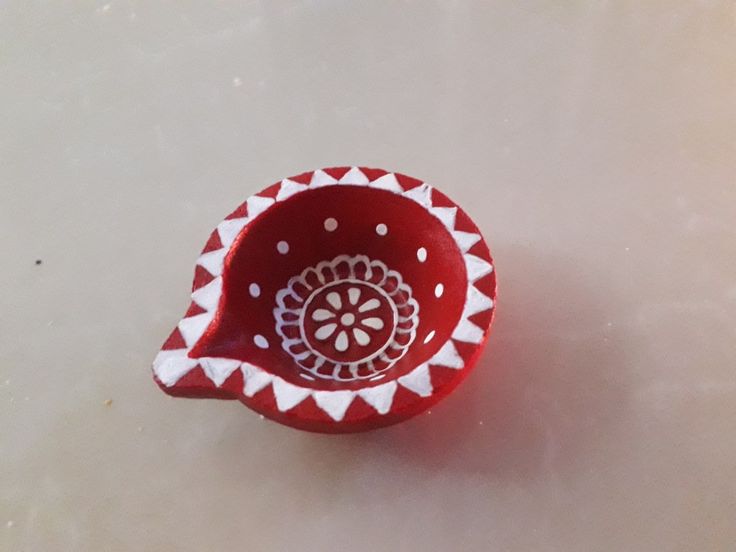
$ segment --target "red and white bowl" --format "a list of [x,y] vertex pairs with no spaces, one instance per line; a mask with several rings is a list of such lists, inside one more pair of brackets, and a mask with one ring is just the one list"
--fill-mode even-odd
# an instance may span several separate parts
[[268,418],[301,429],[332,433],[362,431],[396,423],[422,412],[447,394],[470,372],[487,339],[494,313],[496,279],[490,252],[473,221],[446,196],[420,180],[378,169],[339,167],[304,173],[279,182],[254,195],[217,226],[196,263],[191,306],[163,346],[153,363],[154,379],[167,394],[183,397],[237,399]]

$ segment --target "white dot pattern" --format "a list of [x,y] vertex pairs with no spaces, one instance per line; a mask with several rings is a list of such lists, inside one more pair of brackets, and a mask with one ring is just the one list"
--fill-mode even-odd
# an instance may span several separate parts
[[[412,198],[426,206],[429,211],[437,215],[452,232],[456,242],[462,253],[468,269],[468,285],[471,286],[481,275],[490,273],[493,269],[486,260],[487,255],[475,256],[467,252],[468,248],[482,238],[476,233],[453,231],[455,215],[448,207],[437,207],[434,212],[435,206],[433,205],[432,188],[425,184],[417,187],[417,189],[403,190],[403,181],[398,181],[392,173],[385,176],[392,179],[389,183],[393,182],[392,186],[396,187],[396,192]],[[483,294],[472,296],[469,292],[466,296],[466,307],[461,321],[466,325],[461,336],[459,331],[457,340],[469,343],[477,343],[481,336],[474,333],[472,325],[469,321],[467,312],[476,312],[480,310],[487,310],[493,306],[493,301]],[[232,228],[229,222],[223,222],[222,227],[218,226],[223,247],[222,253],[226,253],[229,249],[234,237]],[[420,383],[418,376],[427,377],[428,371],[425,366],[424,371],[415,370],[416,377],[412,380],[406,377],[399,381],[398,385],[402,385],[406,388],[412,390]],[[355,180],[359,184],[368,185],[370,178],[363,174],[360,169],[353,167],[350,171],[350,177],[344,179],[348,181]],[[315,186],[326,181],[335,181],[333,177],[323,171],[316,171],[312,176],[312,182]],[[296,185],[292,182],[285,179],[282,185],[283,192],[276,201],[282,200],[287,196],[287,192],[292,193],[294,188],[301,190],[303,185]],[[260,334],[256,335],[251,334],[253,342],[259,347],[270,348],[269,339]],[[271,240],[270,247],[275,247],[279,254],[286,255],[290,249],[290,244],[284,241],[274,244]],[[254,282],[246,286],[252,298],[260,297],[263,293],[259,285]],[[267,200],[273,203],[273,199],[259,196],[254,196],[253,201],[256,210],[262,210]],[[425,263],[427,259],[427,251],[425,246],[415,250],[415,254],[419,263]],[[331,219],[323,219],[324,228],[328,232],[334,232],[337,228],[337,220]],[[386,236],[389,228],[384,224],[379,224],[374,229],[378,236]],[[201,265],[208,270],[210,265],[215,266],[212,255],[202,259]],[[424,342],[427,343],[436,338],[436,334],[434,330],[427,332],[425,328]],[[332,416],[337,423],[342,420],[336,415],[331,413],[327,407],[318,402],[317,406]],[[440,283],[434,289],[437,298],[443,296],[444,290],[444,285]],[[363,333],[355,336],[356,343],[361,344],[364,339]],[[373,381],[380,380],[386,376],[384,373],[369,379]],[[241,79],[236,77],[232,81],[235,86],[239,86]],[[267,286],[267,293],[270,302],[272,293],[271,287]],[[371,401],[370,405],[379,410],[380,415],[385,413]],[[305,379],[315,380],[314,378],[305,374],[299,374]],[[442,253],[433,249],[433,259]],[[430,381],[428,390],[430,394],[434,392]],[[274,383],[274,393],[278,396],[279,391]],[[390,396],[389,403],[386,408],[390,410],[392,406]],[[176,383],[173,379],[166,386],[171,386]],[[401,229],[392,226],[392,233]],[[301,251],[301,241],[297,246],[297,251]],[[446,357],[450,354],[445,350],[442,354]],[[338,320],[334,314],[330,313],[333,320]],[[221,265],[221,257],[215,257]],[[154,363],[154,370],[158,372],[158,367]],[[381,185],[386,180],[382,176]],[[249,212],[251,211],[250,198],[249,199]],[[366,229],[370,234],[370,224]],[[222,266],[220,266],[218,273],[222,272]],[[347,302],[349,298],[344,298],[343,302]],[[453,288],[453,295],[458,291]],[[444,331],[441,339],[445,340]],[[452,343],[448,337],[447,344]],[[472,305],[472,309],[468,309],[468,305]],[[318,228],[319,222],[318,218],[316,222]],[[432,247],[430,242],[427,247]],[[341,332],[335,332],[336,336]],[[437,358],[442,357],[438,353]],[[351,300],[349,304],[354,304]]]

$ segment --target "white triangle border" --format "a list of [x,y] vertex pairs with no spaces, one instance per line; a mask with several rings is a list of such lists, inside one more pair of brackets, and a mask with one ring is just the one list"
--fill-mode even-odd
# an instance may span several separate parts
[[[413,200],[442,222],[452,237],[464,258],[466,266],[478,266],[478,260],[489,266],[482,266],[482,276],[468,274],[468,285],[464,309],[452,335],[431,359],[394,381],[368,388],[374,390],[368,401],[365,390],[350,390],[326,391],[289,383],[259,367],[246,362],[240,365],[244,381],[243,395],[251,397],[271,385],[280,412],[286,412],[312,396],[316,404],[336,422],[342,422],[345,413],[356,396],[360,396],[382,416],[391,411],[397,384],[425,399],[434,393],[431,381],[431,365],[448,367],[445,358],[449,347],[454,351],[456,341],[480,343],[487,332],[470,321],[469,316],[495,308],[494,301],[474,287],[477,280],[493,271],[493,265],[468,252],[472,245],[483,239],[479,233],[476,240],[471,238],[472,234],[455,230],[456,207],[435,207],[432,202],[432,187],[426,183],[407,191],[401,187],[395,173],[387,173],[372,181],[358,167],[352,166],[339,181],[322,170],[313,171],[309,185],[299,184],[288,178],[281,181],[275,200],[256,194],[247,199],[249,215],[238,219],[226,219],[216,226],[224,247],[201,254],[196,263],[213,276],[214,280],[192,292],[192,301],[206,309],[204,313],[182,319],[177,327],[187,327],[187,348],[161,351],[154,360],[153,370],[157,378],[167,387],[172,387],[190,371],[199,366],[198,359],[189,357],[188,353],[200,339],[214,319],[221,298],[224,261],[243,230],[250,222],[276,204],[315,187],[353,185],[383,189]],[[213,377],[211,371],[204,372],[218,388],[225,382],[221,377]],[[233,359],[207,358],[208,363],[225,362]],[[202,288],[210,286],[206,296],[206,301],[202,301]],[[451,368],[461,370],[465,365],[461,360],[462,366],[454,363]],[[384,186],[374,184],[379,181],[391,184]],[[251,206],[255,207],[255,215],[250,216]],[[233,234],[231,229],[238,226],[239,230]],[[423,382],[419,388],[416,384],[417,380]]]

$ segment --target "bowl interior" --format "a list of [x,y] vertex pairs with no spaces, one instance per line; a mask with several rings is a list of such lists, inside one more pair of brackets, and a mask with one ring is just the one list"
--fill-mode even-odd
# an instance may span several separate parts
[[269,208],[241,233],[225,261],[222,295],[216,318],[190,355],[235,358],[254,364],[291,382],[322,389],[354,388],[398,378],[433,356],[451,335],[461,315],[468,286],[463,256],[443,222],[411,199],[384,190],[346,185],[309,189]]

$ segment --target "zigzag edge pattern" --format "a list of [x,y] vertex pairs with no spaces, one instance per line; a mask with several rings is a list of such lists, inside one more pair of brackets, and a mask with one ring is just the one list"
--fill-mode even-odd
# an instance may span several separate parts
[[[395,174],[390,172],[372,180],[358,167],[352,167],[338,180],[321,169],[313,172],[309,184],[301,184],[288,178],[280,181],[276,199],[255,195],[246,199],[247,215],[222,221],[216,228],[222,247],[218,249],[201,254],[196,263],[214,277],[210,282],[194,290],[191,295],[192,301],[206,312],[182,318],[178,326],[187,348],[160,351],[154,360],[153,371],[161,383],[170,388],[198,365],[216,386],[220,387],[235,370],[241,369],[244,383],[242,394],[251,398],[271,384],[278,410],[285,412],[298,405],[309,396],[313,397],[316,404],[336,422],[342,421],[345,413],[357,395],[382,415],[390,413],[394,395],[399,385],[421,397],[428,397],[434,394],[429,370],[432,365],[461,370],[466,364],[456,350],[455,342],[479,344],[486,332],[469,320],[471,316],[494,308],[494,301],[475,287],[475,282],[493,271],[493,266],[487,261],[468,252],[473,245],[482,239],[480,234],[455,230],[456,207],[435,207],[432,202],[432,188],[427,182],[407,190],[402,187]],[[451,336],[432,358],[396,380],[358,390],[323,391],[290,383],[252,364],[226,358],[189,358],[188,353],[202,336],[214,318],[222,292],[222,273],[224,269],[224,259],[242,230],[275,203],[312,188],[332,185],[346,185],[365,186],[386,190],[411,199],[421,205],[444,224],[452,236],[465,260],[468,278],[468,288],[464,307],[459,321]]]

